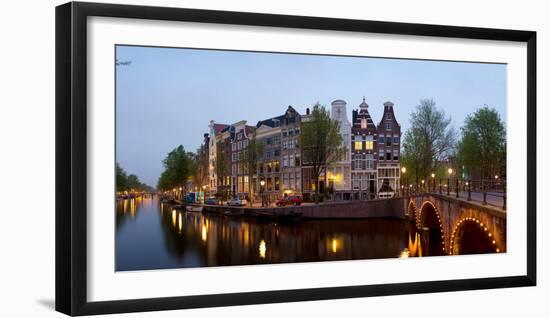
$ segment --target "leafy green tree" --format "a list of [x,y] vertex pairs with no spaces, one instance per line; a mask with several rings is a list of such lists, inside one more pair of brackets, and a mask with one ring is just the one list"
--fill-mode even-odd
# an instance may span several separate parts
[[141,183],[136,175],[132,174],[129,174],[127,180],[127,185],[129,189],[139,190],[141,187]]
[[127,175],[124,169],[120,167],[120,165],[117,161],[115,170],[116,172],[116,180],[115,178],[116,184],[116,191],[119,192],[128,190],[127,177]]
[[454,129],[451,125],[451,118],[446,116],[443,110],[438,109],[435,102],[431,99],[422,99],[416,109],[410,116],[410,122],[411,126],[405,134],[403,139],[402,158],[404,166],[407,167],[408,177],[415,180],[418,185],[420,179],[428,180],[428,176],[437,171],[443,161],[447,159],[452,152],[456,145],[456,133]]
[[191,175],[192,162],[182,145],[179,145],[167,154],[166,158],[162,162],[165,169],[159,178],[157,186],[160,190],[168,190],[174,188],[180,188],[178,187],[186,188],[186,183]]
[[197,186],[201,188],[206,185],[208,185],[208,172],[209,158],[208,153],[205,147],[201,146],[197,150],[193,157],[192,167],[193,175],[193,183]]
[[153,188],[141,182],[137,176],[133,174],[127,175],[126,171],[121,167],[119,163],[116,163],[116,169],[115,167],[116,175],[116,191],[118,192],[134,190],[137,191],[142,191],[153,192],[154,190]]
[[315,186],[315,202],[319,203],[319,179],[321,174],[326,171],[326,167],[338,161],[342,154],[345,150],[340,133],[340,125],[338,121],[330,118],[330,114],[325,107],[318,103],[313,106],[313,110],[310,116],[302,119],[300,137],[300,145],[302,164],[310,167]]
[[505,126],[498,112],[494,109],[486,106],[478,109],[475,113],[468,115],[461,130],[462,137],[458,145],[458,161],[465,168],[469,176],[476,172],[482,178],[489,178],[497,174],[501,174],[506,168],[506,133]]
[[254,200],[254,193],[253,176],[257,174],[259,169],[258,161],[259,161],[263,153],[264,147],[263,143],[256,139],[256,131],[254,130],[251,137],[248,142],[247,146],[243,149],[240,162],[244,170],[248,175],[249,184],[249,188],[250,206],[253,206]]

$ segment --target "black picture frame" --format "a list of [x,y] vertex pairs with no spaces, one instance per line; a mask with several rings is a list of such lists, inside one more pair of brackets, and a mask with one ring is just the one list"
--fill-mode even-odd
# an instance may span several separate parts
[[[85,315],[253,304],[423,293],[499,288],[536,285],[536,32],[510,30],[357,20],[190,9],[161,7],[72,2],[56,7],[56,230],[56,310],[69,315]],[[389,34],[525,42],[527,46],[527,203],[527,275],[521,276],[401,283],[345,287],[317,288],[208,295],[91,302],[87,302],[87,226],[86,222],[87,190],[87,75],[86,71],[87,59],[87,18],[91,16],[243,25],[362,32]]]

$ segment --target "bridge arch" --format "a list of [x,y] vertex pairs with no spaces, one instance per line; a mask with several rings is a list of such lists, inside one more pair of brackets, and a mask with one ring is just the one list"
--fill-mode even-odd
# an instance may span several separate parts
[[410,200],[407,209],[407,215],[408,215],[410,220],[416,220],[417,214],[417,209],[415,204],[413,200]]
[[429,255],[442,255],[446,254],[444,229],[439,210],[435,204],[428,200],[423,202],[419,210],[417,218],[417,227],[420,229],[428,228],[428,236],[430,241],[428,246],[429,250]]
[[491,233],[486,224],[474,217],[464,217],[458,221],[451,235],[449,255],[490,253],[499,252],[501,251],[497,247],[494,233]]

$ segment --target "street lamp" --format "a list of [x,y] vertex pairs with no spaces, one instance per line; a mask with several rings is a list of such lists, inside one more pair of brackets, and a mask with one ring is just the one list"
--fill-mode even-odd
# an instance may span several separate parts
[[[407,170],[406,167],[403,166],[401,169],[402,175],[405,175]],[[407,182],[408,184],[408,179],[404,179],[406,185]]]
[[424,187],[425,181],[423,178],[421,181],[422,187],[422,191],[424,191]]
[[264,192],[265,180],[262,179],[260,182],[260,187],[261,185],[260,189],[261,197],[262,207],[266,206],[265,205],[265,198],[263,192]]
[[447,182],[447,195],[450,195],[450,179],[453,172],[453,169],[452,168],[448,168],[448,174],[449,174]]
[[432,183],[432,191],[435,192],[435,173],[431,173]]

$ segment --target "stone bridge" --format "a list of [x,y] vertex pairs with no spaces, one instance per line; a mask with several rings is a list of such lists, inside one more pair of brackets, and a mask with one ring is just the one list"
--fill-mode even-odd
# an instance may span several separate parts
[[[431,193],[411,195],[405,198],[405,214],[418,230],[429,232],[430,240],[436,240],[441,246],[441,254],[461,254],[495,252],[506,252],[506,211],[492,206],[444,195]],[[436,243],[432,241],[430,245]]]

